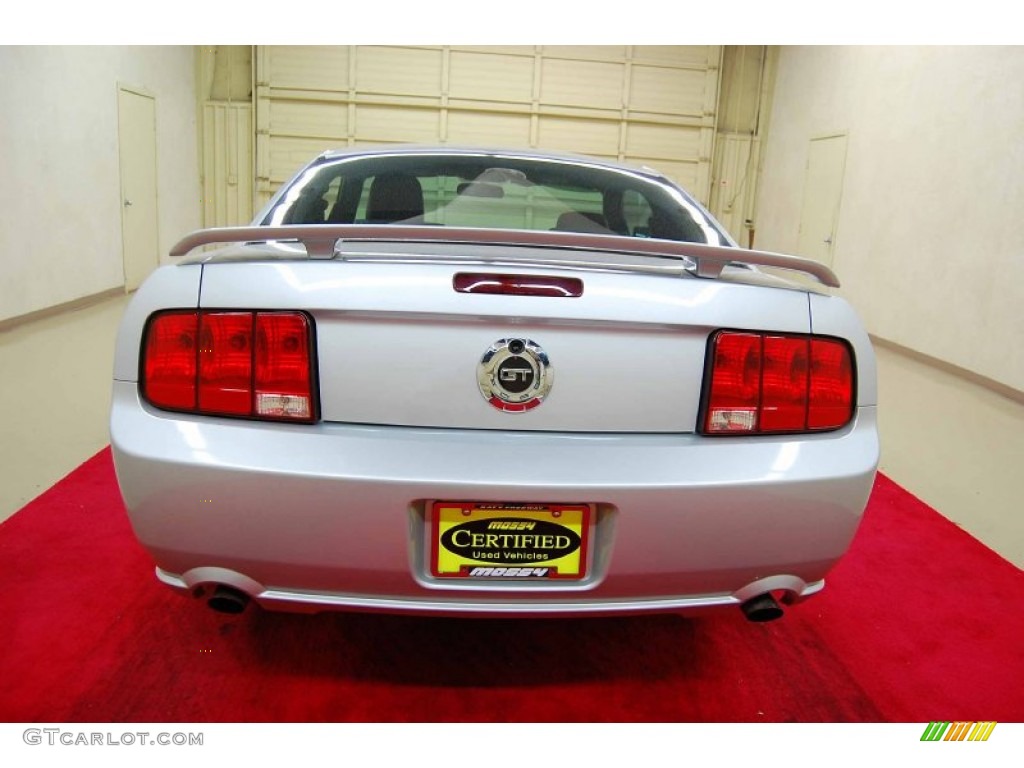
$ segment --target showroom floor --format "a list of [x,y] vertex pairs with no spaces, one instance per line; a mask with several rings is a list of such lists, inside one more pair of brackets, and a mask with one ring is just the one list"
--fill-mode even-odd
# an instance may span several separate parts
[[[1024,567],[1024,516],[1019,514],[1019,499],[1024,497],[1024,472],[1019,471],[1024,450],[1024,408],[1020,404],[882,346],[878,352],[883,452],[881,470],[1019,567]],[[8,517],[106,445],[113,348],[117,325],[127,297],[118,297],[0,331],[0,402],[4,402],[3,440],[0,444],[0,522]]]

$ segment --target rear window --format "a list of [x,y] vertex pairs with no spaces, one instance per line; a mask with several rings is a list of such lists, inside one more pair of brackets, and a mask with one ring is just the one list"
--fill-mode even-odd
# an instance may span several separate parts
[[577,163],[494,155],[425,155],[395,154],[325,160],[306,170],[281,194],[261,223],[268,225],[293,224],[381,224],[565,231],[657,238],[716,244],[727,242],[714,222],[676,188],[638,173]]

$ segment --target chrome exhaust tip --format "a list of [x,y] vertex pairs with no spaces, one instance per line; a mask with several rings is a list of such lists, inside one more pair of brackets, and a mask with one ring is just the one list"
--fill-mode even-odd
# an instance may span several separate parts
[[744,615],[749,621],[756,622],[766,622],[778,619],[783,615],[783,611],[778,603],[770,593],[764,593],[742,603],[740,607]]
[[207,603],[211,609],[221,613],[237,615],[242,613],[248,605],[250,599],[248,595],[231,587],[223,585],[217,585]]

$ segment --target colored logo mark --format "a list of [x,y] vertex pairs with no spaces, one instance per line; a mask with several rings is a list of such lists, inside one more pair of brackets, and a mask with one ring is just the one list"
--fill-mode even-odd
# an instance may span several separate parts
[[925,741],[987,741],[997,723],[993,721],[977,722],[957,722],[940,721],[929,723],[920,740]]

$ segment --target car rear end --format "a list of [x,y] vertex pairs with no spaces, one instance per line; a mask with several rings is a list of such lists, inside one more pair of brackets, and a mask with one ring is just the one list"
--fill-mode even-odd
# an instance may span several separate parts
[[826,573],[848,548],[863,513],[878,459],[874,360],[869,342],[851,308],[840,298],[782,283],[743,266],[723,267],[715,279],[649,270],[650,257],[577,248],[489,242],[396,239],[353,241],[315,259],[289,243],[252,244],[157,271],[132,300],[122,324],[117,347],[111,432],[118,477],[135,532],[155,559],[160,580],[233,611],[252,599],[267,607],[297,610],[347,609],[456,615],[524,616],[678,611],[719,606],[745,606],[751,619],[775,618],[775,598],[793,602],[821,590]]

